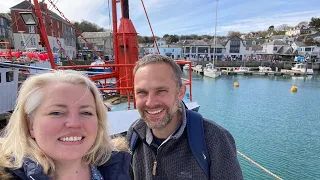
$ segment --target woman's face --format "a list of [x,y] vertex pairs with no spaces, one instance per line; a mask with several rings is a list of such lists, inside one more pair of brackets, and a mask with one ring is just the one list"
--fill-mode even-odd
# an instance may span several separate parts
[[46,86],[43,90],[43,99],[39,106],[34,113],[29,127],[31,136],[33,137],[40,148],[44,153],[55,161],[62,161],[79,160],[86,154],[93,145],[96,139],[98,130],[98,120],[94,96],[88,88],[84,85],[76,85],[69,83],[55,83]]

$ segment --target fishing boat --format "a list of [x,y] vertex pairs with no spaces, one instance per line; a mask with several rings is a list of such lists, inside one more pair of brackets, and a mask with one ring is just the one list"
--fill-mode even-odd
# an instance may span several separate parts
[[272,67],[260,66],[259,67],[259,72],[273,72],[271,68]]
[[249,72],[250,69],[249,68],[244,66],[241,66],[237,68],[234,68],[234,72]]
[[210,63],[205,65],[207,66],[204,68],[204,76],[212,78],[218,78],[221,74],[221,72],[217,70],[214,66],[214,64]]
[[220,72],[217,68],[216,70],[214,63],[215,63],[216,48],[218,47],[216,47],[217,43],[216,44],[217,40],[215,39],[217,39],[216,35],[217,23],[217,19],[218,5],[218,1],[216,1],[216,15],[215,26],[214,43],[213,60],[213,62],[205,65],[207,66],[204,69],[204,76],[212,78],[218,78],[221,74],[221,70]]
[[[99,67],[92,67],[91,69],[95,72],[106,72],[111,73],[112,71],[112,69],[111,68]],[[106,64],[105,63],[105,61],[104,61],[99,57],[98,59],[91,63],[91,66],[102,65]]]
[[313,69],[310,69],[306,67],[308,66],[304,63],[298,63],[294,65],[295,66],[291,68],[291,70],[300,72],[304,73],[308,75],[313,75],[314,73]]

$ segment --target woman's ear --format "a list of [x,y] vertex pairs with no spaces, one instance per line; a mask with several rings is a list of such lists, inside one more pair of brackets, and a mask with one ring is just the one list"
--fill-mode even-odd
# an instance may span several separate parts
[[28,126],[28,129],[31,137],[34,138],[34,137],[33,122],[34,121],[32,121],[30,116],[27,116],[26,118]]

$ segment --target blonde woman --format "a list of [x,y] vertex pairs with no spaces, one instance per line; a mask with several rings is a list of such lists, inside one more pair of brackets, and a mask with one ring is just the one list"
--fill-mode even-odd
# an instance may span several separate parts
[[87,77],[76,71],[54,71],[47,73],[34,76],[27,79],[23,84],[19,92],[15,109],[11,117],[7,126],[2,133],[0,141],[0,179],[46,180],[114,180],[125,180],[129,179],[128,170],[132,156],[127,152],[119,151],[111,141],[107,130],[106,119],[106,111],[98,90],[93,82]]

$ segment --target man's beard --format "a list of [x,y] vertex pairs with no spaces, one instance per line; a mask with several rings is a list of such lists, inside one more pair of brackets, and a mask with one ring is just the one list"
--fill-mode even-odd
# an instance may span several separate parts
[[166,113],[165,117],[160,120],[155,121],[146,117],[145,113],[148,113],[143,110],[139,109],[138,110],[141,116],[141,117],[145,122],[149,128],[156,130],[161,130],[165,128],[172,120],[174,116],[177,112],[179,108],[180,102],[179,104],[179,100],[176,100],[172,109],[170,111],[169,107],[165,106],[164,108],[162,105],[158,105],[151,108],[151,109],[155,109],[161,107],[166,111]]

